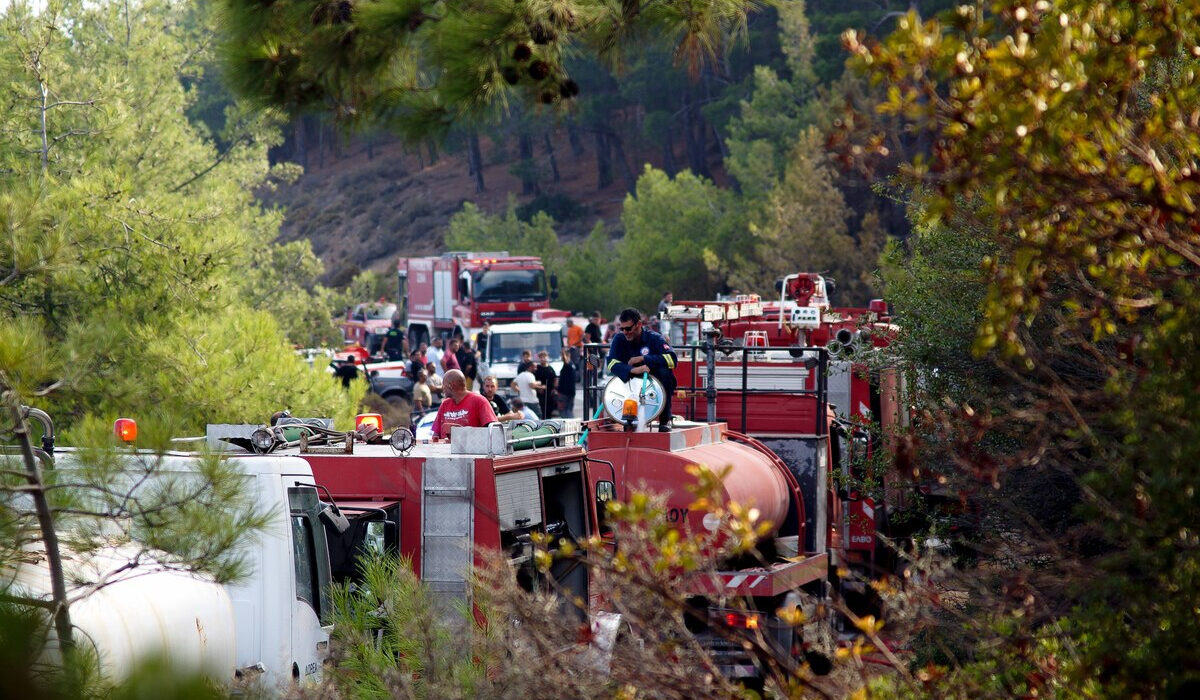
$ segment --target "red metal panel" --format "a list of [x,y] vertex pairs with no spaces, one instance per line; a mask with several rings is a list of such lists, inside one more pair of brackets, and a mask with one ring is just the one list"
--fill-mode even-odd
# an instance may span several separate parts
[[311,465],[316,482],[328,489],[335,500],[397,500],[402,502],[399,530],[400,540],[399,553],[412,559],[415,574],[420,575],[421,527],[422,520],[420,491],[421,487],[421,468],[424,460],[420,458],[369,456],[365,457],[305,454],[301,456]]

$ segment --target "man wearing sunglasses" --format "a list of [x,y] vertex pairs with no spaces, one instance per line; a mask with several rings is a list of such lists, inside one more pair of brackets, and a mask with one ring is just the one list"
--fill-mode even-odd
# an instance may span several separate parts
[[670,427],[672,396],[676,387],[676,381],[673,371],[678,359],[664,337],[655,331],[643,327],[642,314],[635,308],[626,308],[618,315],[617,334],[613,336],[606,364],[606,370],[624,381],[648,373],[662,383],[665,395],[663,409],[658,421],[660,431],[668,431]]

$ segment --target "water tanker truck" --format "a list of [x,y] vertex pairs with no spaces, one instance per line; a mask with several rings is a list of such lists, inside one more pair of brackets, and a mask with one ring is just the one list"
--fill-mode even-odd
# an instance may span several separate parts
[[[122,469],[105,487],[111,492],[127,493],[131,504],[159,489],[189,485],[199,487],[212,459],[224,459],[237,475],[250,502],[269,515],[265,529],[247,536],[242,551],[249,566],[248,575],[234,583],[220,583],[177,564],[166,564],[138,540],[112,543],[87,552],[60,550],[75,644],[96,653],[103,676],[116,681],[128,677],[141,661],[162,657],[181,671],[199,672],[217,681],[231,683],[240,678],[256,680],[271,692],[280,692],[290,684],[318,680],[331,629],[322,622],[329,611],[330,560],[327,527],[333,534],[346,527],[335,507],[321,501],[309,464],[300,458],[283,456],[233,455],[218,457],[191,452],[155,452],[124,447],[114,454]],[[3,573],[10,598],[50,602],[52,585],[46,545],[30,545],[17,563]],[[45,416],[46,436],[38,453],[43,471],[58,484],[82,483],[95,455],[53,445],[53,427]],[[68,537],[72,528],[106,528],[104,519],[74,517],[64,512],[56,516],[56,531]],[[56,662],[58,642],[52,632],[45,661]],[[19,497],[10,504],[17,510],[33,508]],[[123,418],[122,430],[128,435],[133,422]],[[0,460],[13,462],[14,456],[0,451]],[[219,449],[220,439],[210,443]]]

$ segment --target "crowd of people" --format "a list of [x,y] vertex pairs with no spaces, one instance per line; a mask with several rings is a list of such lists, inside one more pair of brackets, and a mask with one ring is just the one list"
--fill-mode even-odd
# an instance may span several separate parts
[[661,380],[667,390],[665,420],[658,425],[661,430],[669,429],[670,397],[675,385],[672,370],[676,359],[666,339],[657,332],[657,322],[673,298],[668,291],[659,304],[658,313],[645,320],[637,309],[627,308],[606,324],[600,311],[593,311],[582,328],[571,319],[566,320],[564,344],[560,351],[561,369],[555,370],[549,350],[523,351],[515,379],[510,382],[511,395],[507,396],[485,362],[483,350],[488,337],[487,327],[477,335],[475,346],[470,339],[437,337],[412,349],[400,321],[393,321],[380,350],[392,361],[405,361],[405,373],[414,380],[412,395],[414,416],[437,408],[438,414],[434,424],[434,436],[447,436],[452,425],[485,425],[491,422],[558,417],[573,418],[576,395],[584,368],[584,344],[609,344],[608,356],[600,370],[625,379],[648,372]]

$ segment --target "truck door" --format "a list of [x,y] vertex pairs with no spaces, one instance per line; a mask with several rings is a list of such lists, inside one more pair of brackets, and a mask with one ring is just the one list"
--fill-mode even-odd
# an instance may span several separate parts
[[317,490],[311,486],[301,484],[294,478],[284,477],[288,495],[292,568],[293,594],[288,606],[290,613],[285,621],[290,628],[290,642],[292,654],[291,677],[298,682],[319,680],[322,659],[327,651],[330,627],[322,625],[330,613],[329,587],[331,579],[328,547],[323,526],[320,521],[321,504]]

